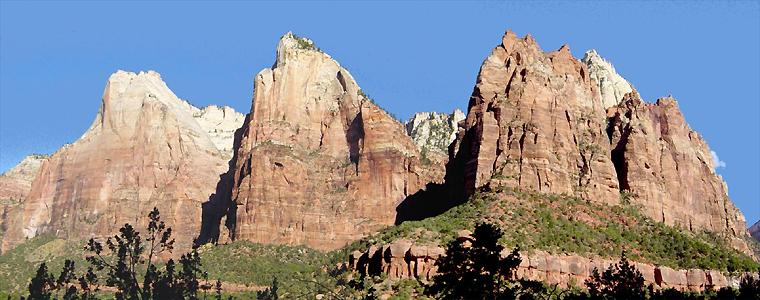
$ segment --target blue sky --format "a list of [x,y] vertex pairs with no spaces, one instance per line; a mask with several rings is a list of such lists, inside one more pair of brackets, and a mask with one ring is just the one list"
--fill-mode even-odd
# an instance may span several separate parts
[[435,3],[429,2],[320,2],[251,3],[247,2],[106,2],[0,2],[0,7],[0,171],[8,169],[28,153],[50,153],[79,137],[94,119],[107,77],[116,70],[157,70],[176,94],[198,106],[223,103],[245,113],[250,110],[253,75],[273,64],[277,39],[288,30],[307,37],[349,69],[364,90],[390,111],[404,120],[416,111],[465,109],[481,62],[509,28],[521,35],[531,33],[545,50],[553,50],[568,42],[576,58],[592,47],[614,64],[620,74],[632,82],[647,101],[670,94],[677,98],[689,124],[703,135],[726,166],[718,170],[728,183],[730,195],[751,223],[760,219],[760,20],[758,2],[699,3],[675,2],[583,2],[505,3],[500,1]]

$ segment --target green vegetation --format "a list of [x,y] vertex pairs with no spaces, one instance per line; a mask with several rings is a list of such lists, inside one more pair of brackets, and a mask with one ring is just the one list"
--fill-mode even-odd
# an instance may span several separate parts
[[297,43],[296,45],[298,49],[306,50],[310,50],[319,52],[323,52],[319,48],[315,46],[314,42],[309,39],[297,36],[296,34],[291,33],[293,37],[296,41]]
[[[506,233],[500,242],[506,246],[518,245],[527,251],[542,250],[552,253],[577,253],[583,255],[598,255],[604,257],[615,257],[625,249],[633,260],[684,269],[690,268],[713,269],[728,271],[757,271],[759,266],[750,257],[731,248],[725,239],[709,232],[693,233],[657,222],[643,215],[638,208],[624,202],[614,206],[594,203],[573,196],[525,192],[509,188],[499,188],[494,191],[477,193],[466,203],[453,208],[441,215],[419,221],[408,221],[352,243],[346,249],[366,249],[369,245],[388,242],[402,238],[441,245],[451,239],[459,230],[471,228],[477,223],[483,221],[501,225]],[[623,200],[631,195],[621,195]]]

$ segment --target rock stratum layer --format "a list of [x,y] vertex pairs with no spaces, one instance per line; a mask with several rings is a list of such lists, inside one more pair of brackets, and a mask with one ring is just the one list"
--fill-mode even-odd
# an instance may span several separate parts
[[175,96],[161,79],[159,74],[152,71],[138,74],[120,71],[110,76],[102,98],[102,105],[94,122],[79,140],[60,149],[43,163],[19,212],[12,220],[2,242],[2,249],[7,250],[29,238],[42,234],[51,234],[70,239],[82,239],[105,236],[116,233],[123,224],[130,223],[140,228],[147,224],[147,214],[155,206],[161,211],[162,219],[173,229],[177,248],[188,249],[199,229],[201,214],[201,202],[207,200],[214,190],[217,181],[227,166],[223,147],[219,150],[209,134],[212,130],[198,122],[196,114],[202,111]]
[[[275,66],[258,73],[255,78],[252,110],[242,129],[240,143],[231,165],[230,204],[208,204],[209,209],[217,210],[206,217],[213,220],[208,233],[201,233],[201,241],[224,241],[229,238],[265,243],[300,244],[319,249],[334,249],[382,227],[394,224],[396,205],[435,177],[442,177],[442,172],[430,171],[420,164],[418,151],[410,138],[405,135],[403,126],[364,95],[350,73],[329,56],[315,48],[312,41],[288,33],[279,41]],[[228,230],[216,230],[219,223],[225,223]]]
[[[350,254],[346,267],[363,275],[377,276],[384,273],[391,280],[410,278],[425,282],[433,279],[437,272],[436,260],[445,255],[445,249],[434,245],[416,244],[408,240],[398,240],[388,244],[371,246],[365,251],[355,251]],[[618,261],[601,258],[589,258],[572,254],[558,255],[537,251],[533,253],[521,255],[521,262],[516,271],[517,279],[535,280],[551,285],[556,284],[564,288],[582,285],[584,281],[590,277],[594,269],[604,270]],[[646,285],[652,284],[655,289],[664,289],[673,288],[679,290],[702,291],[708,288],[717,289],[728,286],[737,288],[742,277],[748,275],[757,278],[756,274],[749,273],[727,274],[719,271],[695,269],[674,269],[669,267],[640,263],[633,263],[642,274]],[[510,251],[506,249],[501,256],[507,256]]]
[[623,198],[641,206],[648,216],[671,225],[695,231],[708,230],[729,238],[737,249],[749,252],[744,239],[746,226],[743,216],[728,198],[724,182],[714,171],[709,148],[702,138],[688,127],[674,99],[669,98],[659,99],[656,104],[644,104],[634,91],[619,99],[621,94],[632,89],[609,64],[593,52],[588,52],[583,62],[575,59],[566,45],[555,51],[543,52],[531,36],[520,38],[508,31],[502,40],[483,63],[469,104],[468,115],[454,142],[454,150],[447,166],[446,182],[469,195],[477,188],[500,185],[548,193],[564,193],[603,203],[616,204]]

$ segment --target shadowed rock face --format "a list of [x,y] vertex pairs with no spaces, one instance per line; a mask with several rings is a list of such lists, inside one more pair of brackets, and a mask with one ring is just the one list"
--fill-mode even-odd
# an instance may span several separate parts
[[140,227],[147,223],[147,214],[155,206],[161,211],[162,217],[174,230],[178,249],[189,248],[200,224],[201,202],[206,200],[213,191],[220,174],[226,170],[227,162],[204,128],[194,119],[193,112],[198,110],[175,96],[154,71],[138,74],[120,71],[111,76],[105,89],[100,110],[92,125],[79,140],[60,149],[43,164],[24,203],[18,222],[12,223],[2,242],[3,251],[13,247],[27,238],[46,233],[66,238],[77,239],[109,235],[117,232],[119,227],[128,222]]
[[[334,249],[377,229],[395,222],[395,206],[410,194],[416,192],[435,176],[442,177],[442,171],[429,171],[420,164],[418,151],[401,124],[367,98],[349,73],[329,56],[314,48],[312,42],[288,33],[281,39],[277,48],[277,60],[273,68],[264,70],[256,75],[254,85],[255,92],[250,115],[241,132],[242,137],[230,170],[232,177],[231,202],[226,211],[215,213],[216,224],[226,223],[232,239],[242,239],[265,243],[302,244],[319,249]],[[220,238],[218,234],[202,235],[204,241],[226,240],[223,229]]]
[[760,242],[760,221],[758,221],[748,229],[749,234],[755,239],[759,242]]
[[674,99],[662,98],[655,104],[644,104],[633,90],[625,99],[617,98],[631,87],[610,66],[594,52],[587,55],[583,62],[573,58],[567,46],[551,52],[543,52],[532,37],[518,38],[513,32],[506,32],[501,43],[482,64],[470,102],[467,117],[453,144],[446,175],[446,185],[460,189],[466,196],[479,187],[500,185],[550,193],[567,193],[602,203],[619,204],[621,191],[626,192],[632,202],[642,205],[647,215],[668,224],[696,231],[708,230],[732,237],[735,248],[748,252],[747,244],[741,238],[746,235],[744,218],[728,198],[724,182],[714,171],[709,149],[699,135],[688,127]]

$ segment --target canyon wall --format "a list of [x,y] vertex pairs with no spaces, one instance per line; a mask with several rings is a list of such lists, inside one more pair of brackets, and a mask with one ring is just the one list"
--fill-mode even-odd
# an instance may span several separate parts
[[575,59],[566,45],[555,51],[543,52],[532,37],[519,38],[512,32],[507,32],[500,43],[482,64],[470,102],[467,117],[455,140],[447,168],[446,183],[468,195],[478,188],[486,186],[508,186],[540,192],[571,194],[600,203],[619,204],[623,198],[641,206],[648,216],[671,225],[695,231],[708,230],[727,237],[737,249],[748,252],[744,217],[728,198],[724,182],[714,171],[709,148],[703,139],[687,125],[675,101],[670,98],[662,98],[655,104],[644,104],[627,82],[614,72],[614,68],[594,52],[588,52],[583,61]]
[[349,72],[329,56],[315,47],[312,41],[288,33],[278,42],[275,66],[257,73],[254,82],[254,95],[250,114],[240,133],[241,137],[230,171],[230,202],[226,204],[208,204],[211,228],[225,223],[226,230],[209,229],[209,233],[201,233],[201,242],[242,239],[257,242],[295,245],[300,244],[323,250],[338,248],[364,235],[395,223],[395,207],[409,195],[423,188],[426,183],[442,176],[442,168],[430,168],[420,163],[419,152],[410,138],[405,134],[403,125],[375,104],[359,87]]
[[227,168],[224,150],[218,149],[209,133],[213,130],[201,125],[194,114],[201,111],[175,96],[162,80],[159,74],[151,71],[138,74],[120,71],[110,76],[103,94],[100,110],[90,128],[76,142],[64,146],[43,163],[15,220],[9,227],[2,241],[2,251],[7,250],[29,238],[42,234],[50,234],[69,239],[83,239],[107,236],[116,233],[123,224],[130,223],[141,229],[147,224],[147,214],[156,206],[161,212],[162,219],[173,229],[177,249],[189,249],[199,228],[201,215],[201,202],[206,201],[213,192],[219,177]]

